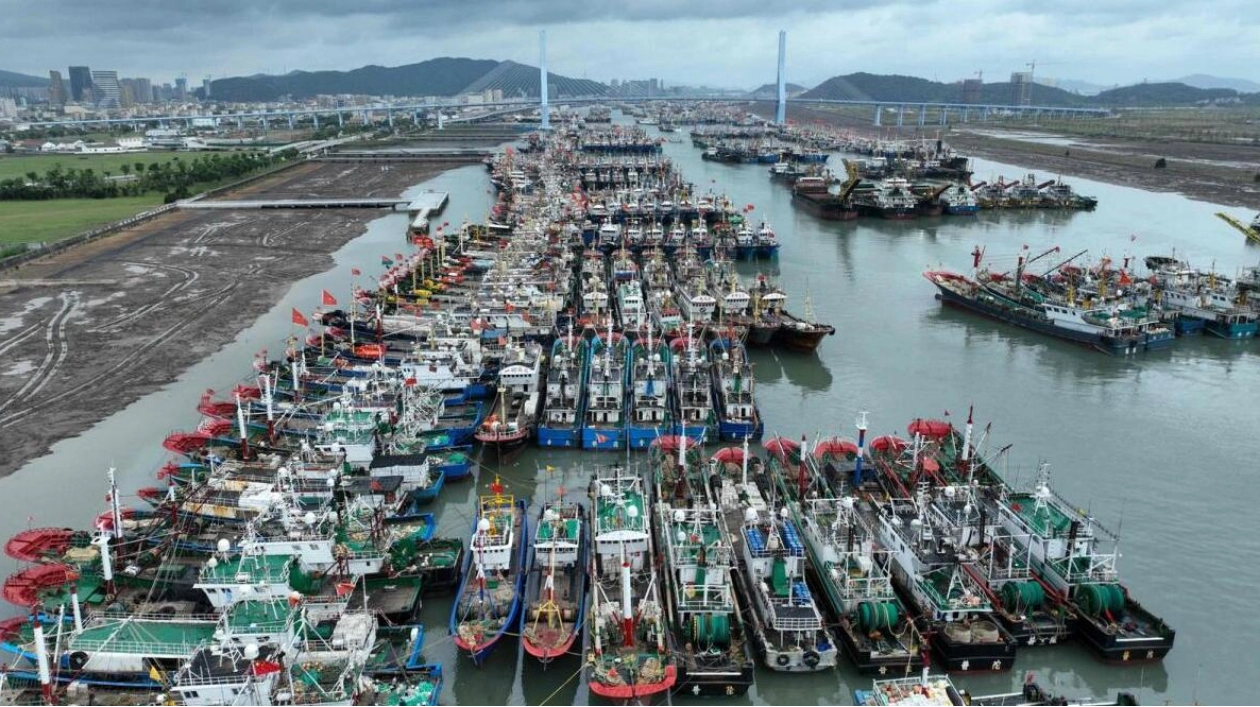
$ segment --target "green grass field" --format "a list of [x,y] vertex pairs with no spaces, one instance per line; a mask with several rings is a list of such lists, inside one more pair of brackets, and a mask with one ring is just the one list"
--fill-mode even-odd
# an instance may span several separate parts
[[41,201],[12,201],[0,202],[0,248],[11,243],[56,241],[132,215],[161,204],[161,194],[150,194],[145,196],[107,199],[64,199]]
[[[65,154],[43,155],[0,155],[0,180],[20,177],[32,171],[42,175],[59,163],[63,170],[74,168],[80,170],[90,168],[99,173],[109,171],[114,175],[122,175],[121,166],[125,164],[134,166],[135,162],[142,162],[148,165],[172,160],[178,155],[168,152],[134,153],[91,155]],[[195,155],[183,154],[182,159],[191,160]]]

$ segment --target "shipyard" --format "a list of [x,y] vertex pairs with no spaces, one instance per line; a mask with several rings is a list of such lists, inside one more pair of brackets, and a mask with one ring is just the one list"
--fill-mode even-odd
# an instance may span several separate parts
[[[793,19],[789,31],[741,33],[775,80],[752,91],[667,86],[661,79],[594,81],[574,62],[569,31],[524,31],[524,63],[442,58],[411,66],[242,76],[168,90],[78,66],[38,87],[9,72],[18,123],[1,121],[0,258],[0,478],[5,572],[0,591],[0,702],[11,704],[349,705],[354,704],[851,704],[862,705],[1243,704],[1253,699],[1241,656],[1258,627],[1251,606],[1255,443],[1246,432],[1260,375],[1260,196],[1253,101],[1260,93],[1157,82],[1082,94],[1033,79],[1071,61],[1032,60],[1006,84],[853,73],[800,86],[812,33]],[[632,36],[640,19],[607,23]],[[462,19],[435,10],[459,37]]]

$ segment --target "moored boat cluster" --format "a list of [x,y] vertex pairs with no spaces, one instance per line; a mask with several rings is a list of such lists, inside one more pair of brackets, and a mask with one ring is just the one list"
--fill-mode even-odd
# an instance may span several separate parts
[[1143,260],[1148,274],[1142,277],[1127,256],[1119,267],[1106,257],[1093,266],[1073,265],[1086,251],[1055,260],[1038,275],[1029,271],[1036,262],[1059,253],[1058,247],[1033,255],[1021,251],[1013,272],[998,272],[983,262],[984,251],[977,247],[973,253],[973,273],[969,275],[943,270],[930,270],[923,275],[938,288],[942,303],[1109,353],[1125,355],[1172,347],[1180,336],[1204,333],[1230,340],[1253,339],[1260,328],[1260,305],[1256,300],[1256,268],[1246,269],[1237,279],[1211,271],[1201,271],[1169,256],[1149,256]]
[[[750,689],[758,666],[784,672],[823,672],[849,661],[865,674],[903,677],[929,665],[951,671],[1012,669],[1017,649],[1080,637],[1110,660],[1134,662],[1163,658],[1174,634],[1120,585],[1106,530],[1056,497],[1045,478],[1028,494],[1006,487],[966,432],[939,421],[914,421],[908,441],[892,437],[810,443],[771,438],[757,457],[750,445],[765,432],[747,344],[813,350],[832,328],[785,312],[786,294],[765,277],[744,284],[735,260],[773,256],[779,240],[768,225],[753,229],[748,206],[688,186],[641,131],[564,128],[490,164],[499,197],[487,223],[412,233],[414,251],[384,256],[377,288],[354,288],[347,303],[324,291],[321,313],[291,313],[299,331],[278,359],[260,355],[248,380],[224,395],[208,391],[195,403],[203,423],[164,439],[173,459],[157,472],[161,484],[138,492],[148,508],[125,507],[110,474],[108,508],[84,531],[36,528],[16,535],[4,549],[24,566],[4,583],[3,598],[31,613],[1,626],[9,680],[42,687],[48,698],[73,690],[140,704],[159,696],[186,704],[437,704],[443,666],[425,661],[425,629],[415,621],[422,593],[454,591],[448,638],[473,665],[516,636],[529,659],[545,664],[579,654],[590,693],[609,700],[636,700],[667,692],[738,696]],[[540,486],[536,506],[485,474],[469,533],[461,539],[435,537],[436,518],[422,509],[450,484],[478,475],[471,444],[502,454],[535,440],[543,447],[646,451],[646,460],[581,470],[587,493]],[[720,440],[738,444],[707,454],[703,445]]]

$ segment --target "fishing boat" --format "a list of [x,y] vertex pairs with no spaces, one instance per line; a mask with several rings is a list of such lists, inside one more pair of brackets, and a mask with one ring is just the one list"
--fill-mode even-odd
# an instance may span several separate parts
[[776,258],[781,245],[776,233],[767,222],[762,222],[757,231],[755,239],[756,249],[755,253],[756,257],[766,259]]
[[765,430],[755,400],[755,378],[752,365],[742,344],[738,341],[726,338],[717,338],[710,345],[712,365],[711,369],[714,407],[716,411],[718,436],[723,440],[736,441],[748,438],[760,439]]
[[697,324],[706,324],[712,321],[717,305],[717,300],[709,294],[704,269],[695,258],[694,254],[686,254],[676,263],[677,279],[675,298],[686,321]]
[[576,345],[575,337],[571,334],[566,337],[560,337],[553,343],[547,373],[542,415],[537,428],[538,445],[544,447],[579,448],[581,439],[580,422],[584,417],[581,405],[582,400],[584,365],[583,358]]
[[506,351],[498,375],[499,392],[492,411],[474,435],[477,441],[500,452],[518,448],[526,443],[534,434],[537,424],[539,401],[541,397],[540,380],[543,359],[541,345],[531,342],[520,342],[510,345]]
[[1170,346],[1176,335],[1147,307],[1129,303],[1108,303],[1103,297],[1101,306],[1093,306],[1088,297],[1078,302],[1075,296],[1055,297],[1030,287],[1030,279],[1024,276],[1025,267],[1058,249],[1051,249],[1031,258],[1021,256],[1014,277],[978,269],[982,252],[977,248],[973,255],[977,269],[976,279],[948,271],[926,271],[923,276],[937,287],[942,304],[963,308],[991,318],[1074,342],[1114,355],[1128,355]]
[[710,260],[706,265],[709,292],[716,304],[717,328],[724,329],[735,327],[744,328],[749,324],[748,310],[751,298],[739,278],[734,262],[727,259]]
[[[645,256],[642,272],[642,290],[650,320],[657,330],[667,337],[673,336],[682,322],[682,313],[676,303],[672,272],[663,252],[659,250]],[[679,221],[675,228],[684,228]]]
[[798,524],[810,558],[816,584],[821,588],[832,613],[837,619],[837,634],[849,659],[861,673],[886,675],[909,674],[925,665],[925,641],[896,592],[887,568],[888,552],[877,544],[875,532],[858,512],[856,498],[847,496],[805,499],[788,506]]
[[925,669],[921,675],[874,680],[871,689],[854,689],[854,704],[863,707],[900,707],[904,706],[959,707],[999,707],[1017,705],[1102,705],[1131,706],[1139,704],[1135,694],[1121,691],[1114,698],[1072,697],[1052,693],[1040,685],[1032,673],[1027,673],[1019,691],[989,694],[976,694],[956,686],[947,675],[931,674]]
[[805,297],[803,316],[797,317],[780,306],[777,312],[779,326],[775,334],[774,343],[787,349],[801,353],[810,353],[816,350],[825,337],[834,335],[836,331],[834,326],[817,321],[812,304],[812,300],[807,290]]
[[756,233],[746,220],[736,228],[734,233],[735,255],[738,260],[751,260],[756,256],[758,242]]
[[1057,495],[1049,486],[1049,465],[1040,466],[1034,491],[1006,494],[997,504],[1001,523],[1020,547],[1028,550],[1031,567],[1048,595],[1071,603],[1078,617],[1074,632],[1107,662],[1126,663],[1159,661],[1172,649],[1176,633],[1166,622],[1132,598],[1116,571],[1118,538],[1094,519]]
[[[1248,302],[1248,293],[1228,278],[1212,273],[1202,273],[1170,258],[1153,269],[1157,296],[1162,307],[1177,314],[1176,327],[1179,333],[1193,333],[1201,330],[1224,339],[1245,339],[1255,337],[1260,326],[1260,313]],[[1148,267],[1153,264],[1153,258],[1147,258]]]
[[675,650],[668,642],[661,582],[656,570],[650,507],[642,473],[619,466],[597,468],[591,486],[592,530],[589,544],[591,597],[588,606],[584,670],[590,691],[603,699],[623,701],[646,700],[673,689],[679,677]]
[[748,625],[761,660],[769,669],[785,672],[812,672],[836,667],[839,648],[829,631],[807,580],[808,558],[797,527],[785,507],[780,514],[773,511],[762,488],[749,478],[749,454],[746,439],[743,448],[727,447],[712,456],[713,475],[722,480],[717,498],[728,535],[741,557],[733,573],[734,585],[744,606],[750,608]]
[[650,317],[644,299],[641,281],[636,279],[625,281],[617,284],[616,309],[617,323],[621,331],[627,335],[636,335],[646,327]]
[[881,546],[888,548],[890,573],[909,605],[918,615],[919,629],[928,635],[934,660],[948,671],[999,671],[1013,669],[1017,648],[1015,641],[994,615],[994,607],[983,588],[964,566],[968,559],[965,550],[942,540],[950,536],[949,529],[932,509],[925,484],[917,488],[915,499],[891,499],[878,514],[877,539]]
[[630,348],[627,368],[629,393],[627,423],[627,443],[630,449],[645,449],[660,435],[673,433],[673,415],[670,405],[669,393],[670,389],[671,355],[668,342],[654,337],[652,330],[649,326],[647,337],[638,339]]
[[716,434],[718,421],[713,399],[712,364],[708,350],[692,333],[692,327],[687,327],[687,336],[676,338],[671,342],[672,380],[674,387],[674,404],[675,434],[684,435],[697,440]]
[[458,649],[468,654],[478,668],[504,636],[517,625],[529,548],[528,523],[526,515],[527,502],[504,494],[502,484],[496,479],[491,486],[491,494],[480,497],[471,537],[462,572],[463,579],[450,615],[450,632]]
[[[675,691],[698,695],[744,695],[753,683],[755,662],[745,634],[741,612],[732,581],[733,551],[714,506],[709,500],[691,505],[671,492],[675,486],[658,472],[656,532],[665,571],[666,624],[674,634],[674,645],[681,650],[678,680]],[[692,484],[691,495],[702,499],[706,496]],[[680,480],[688,478],[685,468],[677,472]],[[679,457],[684,457],[685,444],[679,444]]]
[[827,180],[823,177],[813,176],[806,176],[798,179],[793,186],[792,203],[825,220],[852,220],[859,216],[859,209],[848,196],[849,190],[843,196],[831,193]]
[[979,210],[979,205],[972,190],[963,184],[954,183],[948,186],[938,197],[939,203],[944,207],[944,212],[950,215],[975,215]]
[[545,665],[570,653],[575,642],[581,634],[585,619],[588,549],[586,512],[583,506],[561,496],[543,505],[535,532],[532,561],[525,584],[524,609],[521,615],[519,632],[524,650]]
[[917,215],[918,201],[906,179],[901,177],[890,177],[874,183],[868,188],[860,188],[853,190],[853,200],[859,211],[863,215],[889,219],[911,219]]
[[592,340],[585,363],[584,382],[584,396],[581,406],[583,417],[581,429],[582,449],[609,450],[623,449],[626,443],[625,414],[626,402],[625,395],[626,341],[622,335],[614,333],[610,324],[606,333]]

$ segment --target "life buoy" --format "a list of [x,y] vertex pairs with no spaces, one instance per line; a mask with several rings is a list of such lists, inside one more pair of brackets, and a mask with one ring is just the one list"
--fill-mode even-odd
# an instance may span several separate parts
[[808,667],[813,668],[817,667],[822,657],[815,650],[807,650],[804,654],[803,661]]
[[75,670],[80,670],[85,667],[89,659],[89,655],[85,652],[81,651],[75,651],[70,654],[68,658],[70,667]]
[[781,667],[786,667],[790,662],[790,657],[784,653],[779,653],[776,658],[776,663]]

